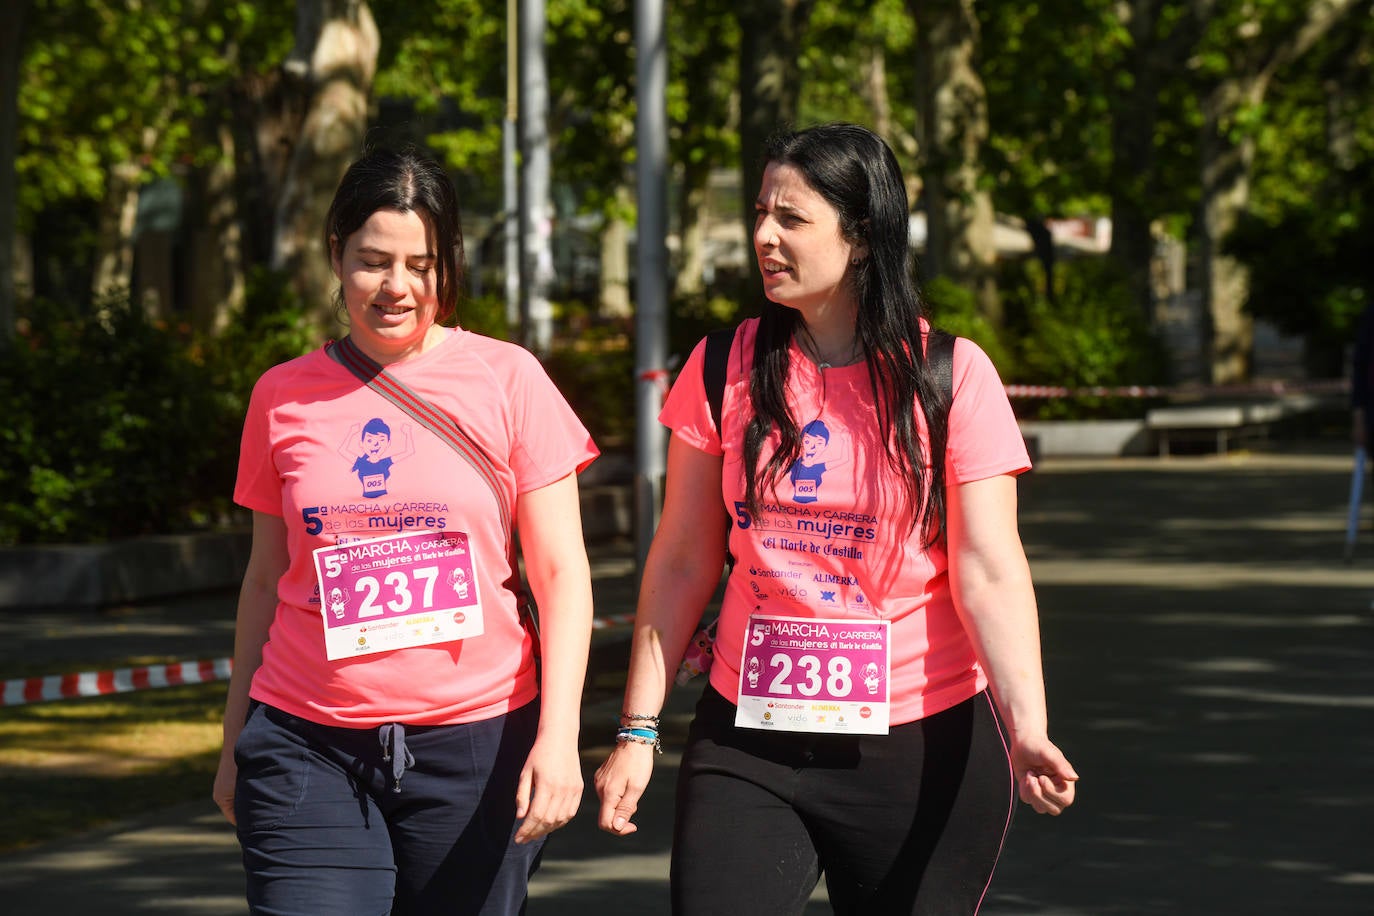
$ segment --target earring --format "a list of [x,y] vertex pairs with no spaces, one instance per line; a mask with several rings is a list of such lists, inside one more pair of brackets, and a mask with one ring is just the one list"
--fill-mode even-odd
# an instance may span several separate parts
[[852,258],[851,263],[852,265],[857,266],[861,263],[861,258],[857,257]]

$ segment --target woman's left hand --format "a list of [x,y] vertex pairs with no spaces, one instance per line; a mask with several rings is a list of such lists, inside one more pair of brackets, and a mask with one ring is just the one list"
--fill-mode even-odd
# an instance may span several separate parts
[[1038,813],[1057,816],[1074,802],[1078,775],[1061,751],[1045,737],[1022,739],[1013,735],[1011,753],[1013,773],[1021,800],[1030,805]]
[[541,736],[537,738],[521,773],[516,798],[516,816],[523,820],[514,836],[515,843],[522,844],[538,839],[567,824],[578,811],[583,793],[583,780],[576,740],[568,741]]

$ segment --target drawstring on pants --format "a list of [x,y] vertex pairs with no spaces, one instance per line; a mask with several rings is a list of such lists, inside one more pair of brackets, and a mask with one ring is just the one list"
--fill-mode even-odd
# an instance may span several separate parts
[[382,761],[391,763],[392,791],[398,794],[401,790],[401,779],[406,769],[414,765],[415,759],[406,745],[404,726],[400,723],[389,723],[379,727],[379,740],[382,751]]

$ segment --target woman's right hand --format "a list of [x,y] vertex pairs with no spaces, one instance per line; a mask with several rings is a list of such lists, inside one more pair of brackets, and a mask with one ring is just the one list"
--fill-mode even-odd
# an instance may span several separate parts
[[651,745],[625,741],[618,744],[595,774],[594,783],[601,802],[598,823],[601,829],[618,836],[628,836],[638,829],[631,819],[637,812],[640,800],[652,774],[655,748]]
[[237,768],[231,746],[222,753],[213,785],[212,794],[214,801],[230,824],[236,824],[234,809],[235,788],[237,775]]

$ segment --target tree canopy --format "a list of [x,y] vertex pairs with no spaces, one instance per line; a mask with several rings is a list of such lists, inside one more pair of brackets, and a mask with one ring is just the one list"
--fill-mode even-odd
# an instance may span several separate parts
[[[967,194],[987,194],[993,212],[1036,229],[1045,217],[1113,216],[1113,256],[1146,303],[1153,239],[1162,232],[1192,247],[1200,286],[1226,261],[1249,276],[1233,295],[1214,282],[1205,292],[1330,346],[1369,299],[1369,285],[1347,256],[1369,230],[1370,126],[1371,0],[1045,0],[1029,5],[939,2],[782,0],[740,8],[720,0],[687,0],[669,5],[670,117],[676,267],[684,293],[702,289],[701,233],[712,175],[734,172],[746,202],[760,133],[781,121],[855,120],[873,125],[890,140],[908,174],[913,203],[928,201],[931,163],[948,162],[950,137],[930,134],[929,108],[945,89],[923,86],[921,41],[960,3],[976,17],[968,61],[985,97],[986,139],[973,150]],[[27,0],[12,147],[17,190],[11,232],[30,240],[29,294],[93,296],[132,281],[138,192],[157,179],[173,179],[193,196],[198,216],[226,201],[240,235],[217,229],[215,245],[240,251],[231,269],[246,277],[271,268],[275,249],[316,244],[272,212],[293,185],[291,152],[300,149],[319,82],[302,79],[300,20],[372,14],[378,33],[362,142],[415,142],[442,156],[460,184],[467,213],[493,218],[501,208],[501,127],[508,103],[506,9],[476,0],[443,0],[421,5],[390,0],[299,0],[297,6],[201,0]],[[633,4],[628,0],[548,0],[549,135],[559,220],[633,221],[634,110]],[[223,297],[207,307],[176,301],[171,313],[208,314],[239,306]],[[317,164],[322,187],[341,166],[335,156]]]

